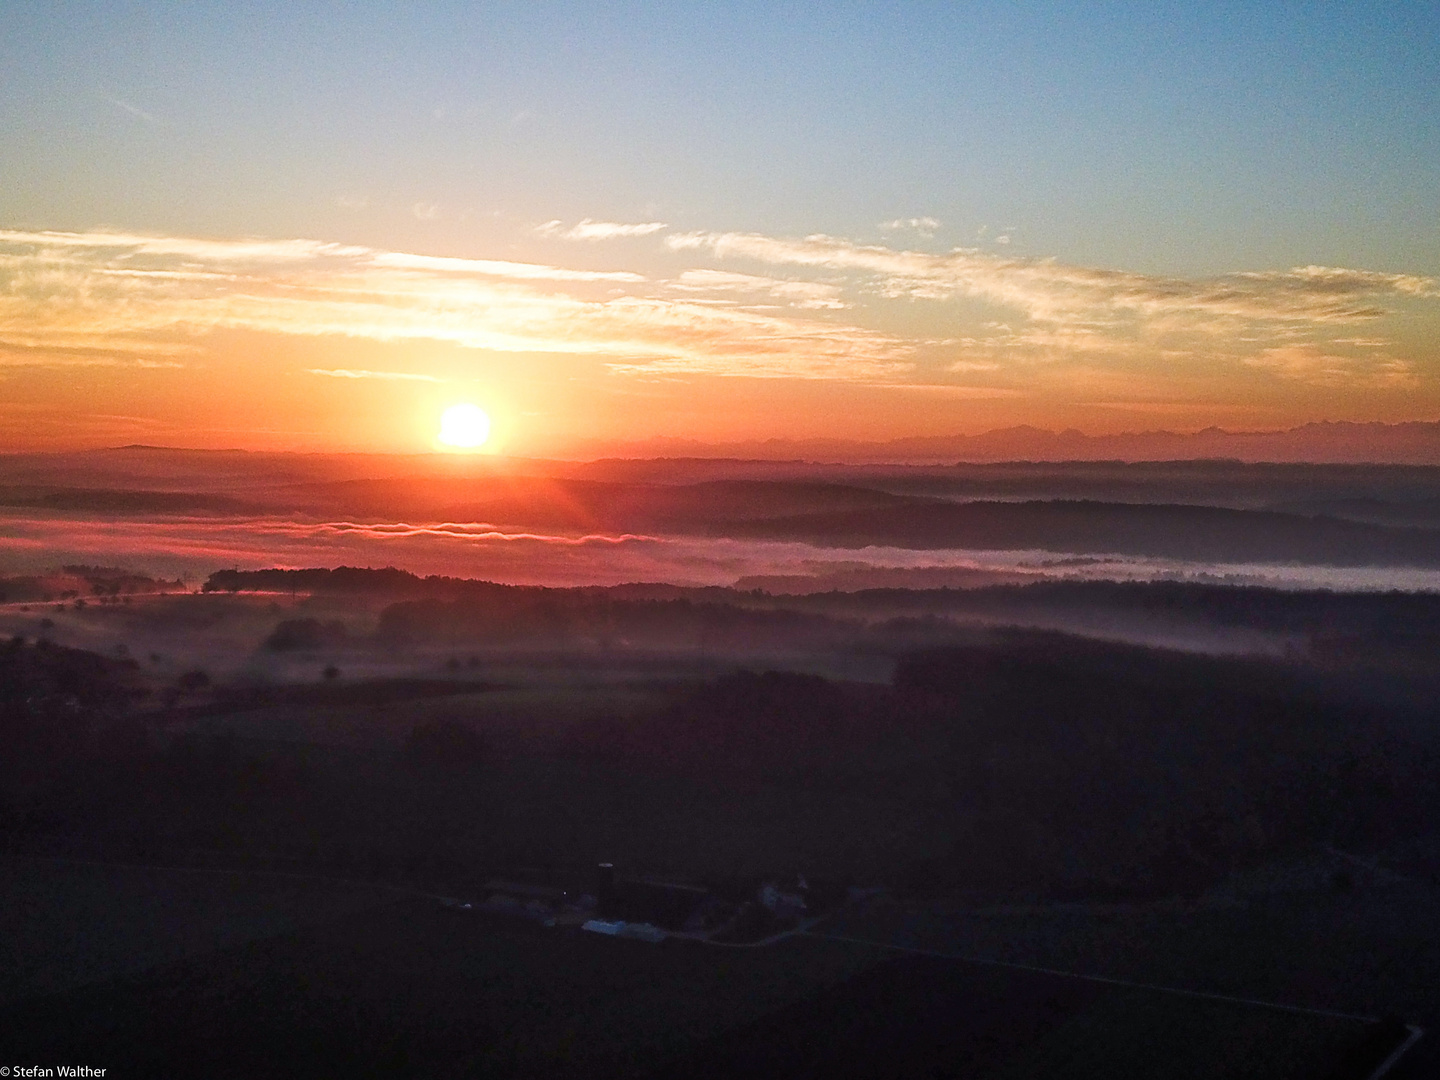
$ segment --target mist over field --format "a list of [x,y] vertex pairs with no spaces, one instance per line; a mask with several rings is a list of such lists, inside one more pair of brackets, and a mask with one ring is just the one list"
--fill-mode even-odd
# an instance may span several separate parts
[[[806,873],[988,903],[1200,898],[1238,876],[1352,847],[1421,868],[1432,858],[1431,801],[1440,618],[1440,531],[1432,527],[1440,468],[1191,462],[910,467],[697,460],[592,462],[194,453],[136,449],[0,459],[5,544],[0,618],[17,687],[50,687],[29,701],[93,701],[71,736],[34,742],[25,785],[78,754],[97,770],[96,792],[121,783],[112,744],[161,777],[229,767],[205,756],[240,754],[264,781],[239,802],[214,805],[210,825],[161,826],[136,804],[118,833],[36,787],[15,787],[9,827],[26,850],[229,851],[264,860],[370,860],[379,876],[421,873],[457,889],[520,861],[556,871],[611,857],[704,881],[796,863]],[[575,812],[605,823],[598,833],[558,810],[516,826],[505,799],[533,799],[570,768],[606,775],[687,822],[656,831],[612,818],[580,780]],[[379,824],[391,785],[428,784],[411,759],[434,741],[472,762],[445,784],[468,822],[444,840]],[[375,824],[342,841],[321,788],[295,779],[295,753],[346,776],[348,755],[367,755]],[[753,842],[719,839],[742,822],[734,796],[777,799],[773,821],[743,824]],[[668,785],[693,781],[712,793],[679,798]],[[823,805],[839,816],[822,828],[807,816]],[[420,821],[443,809],[413,793]],[[511,825],[475,833],[495,813]]]
[[569,585],[659,581],[689,585],[729,585],[789,592],[874,587],[959,587],[1054,578],[1128,580],[1182,579],[1306,588],[1434,590],[1440,582],[1440,469],[1402,466],[1245,465],[1235,462],[907,467],[694,460],[575,463],[501,459],[445,461],[360,456],[196,453],[135,448],[82,454],[12,456],[0,460],[0,529],[6,539],[4,572],[33,574],[63,563],[118,564],[195,582],[220,567],[399,566],[418,573],[473,577],[516,584]]

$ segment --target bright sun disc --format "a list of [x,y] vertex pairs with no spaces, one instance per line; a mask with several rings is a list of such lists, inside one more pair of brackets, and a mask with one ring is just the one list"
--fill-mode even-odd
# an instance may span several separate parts
[[489,416],[477,406],[463,402],[450,407],[442,413],[438,442],[451,447],[467,449],[481,447],[489,437],[491,425]]

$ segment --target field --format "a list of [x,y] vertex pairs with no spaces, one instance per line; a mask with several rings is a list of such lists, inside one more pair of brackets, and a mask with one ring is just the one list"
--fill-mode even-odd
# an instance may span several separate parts
[[698,1047],[663,1075],[703,1078],[803,1075],[849,1078],[890,1076],[1070,1080],[1110,1075],[1136,1080],[1200,1080],[1216,1077],[1250,1077],[1262,1080],[1363,1076],[1396,1044],[1399,1028],[1355,1019],[1282,1011],[1243,1003],[1201,999],[1154,990],[1111,986],[1056,975],[906,954],[865,971],[845,983]]
[[8,1060],[37,1062],[55,1057],[112,1068],[111,1076],[461,1076],[571,1077],[643,1075],[693,1041],[802,998],[874,961],[876,949],[807,940],[759,950],[653,946],[576,932],[567,934],[446,913],[430,901],[399,901],[299,927],[292,932],[64,993],[10,1005],[2,1016]]
[[[896,960],[892,949],[807,935],[762,948],[653,945],[450,912],[423,898],[381,897],[379,890],[251,875],[212,875],[10,859],[4,880],[10,932],[23,928],[36,955],[21,960],[13,998],[0,1006],[7,1062],[61,1061],[107,1068],[107,1077],[404,1076],[606,1077],[774,1075],[808,1063],[828,1076],[971,1076],[1004,1079],[1114,1075],[1132,1078],[1364,1076],[1334,1069],[1379,1032],[1363,1021],[1275,1010],[977,964],[924,958]],[[180,928],[160,941],[146,921],[146,911]],[[85,928],[67,947],[55,947],[64,929]],[[41,903],[14,904],[38,889]]]
[[[1432,975],[1440,966],[1440,945],[1431,929],[1440,923],[1440,888],[1432,882],[1413,880],[1362,885],[1342,891],[1321,888],[1145,905],[1050,904],[966,909],[951,904],[900,902],[841,913],[826,929],[832,933],[1008,963],[1061,970],[1326,1011],[1404,1018],[1431,1033],[1440,1028],[1440,991]],[[1440,1062],[1440,1045],[1427,1033],[1394,1077],[1429,1077]]]
[[294,932],[299,927],[394,900],[394,893],[382,886],[284,874],[242,873],[115,864],[10,855],[0,858],[0,1002],[61,992],[251,941]]

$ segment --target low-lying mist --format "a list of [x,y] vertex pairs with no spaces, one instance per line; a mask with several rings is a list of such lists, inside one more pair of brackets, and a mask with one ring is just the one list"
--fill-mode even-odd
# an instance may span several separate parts
[[836,546],[798,541],[640,534],[548,534],[481,524],[325,521],[315,522],[278,518],[184,518],[139,520],[81,515],[47,516],[11,513],[0,515],[5,540],[0,573],[36,574],[66,563],[114,563],[155,575],[197,583],[219,567],[257,569],[272,566],[401,566],[418,573],[480,578],[512,584],[566,586],[654,581],[692,586],[729,585],[779,592],[817,592],[882,587],[960,587],[1038,580],[1191,580],[1305,589],[1440,591],[1440,568],[1189,560],[1117,553],[1066,552],[1064,536],[1056,536],[1051,547],[1004,550],[918,549],[884,545]]

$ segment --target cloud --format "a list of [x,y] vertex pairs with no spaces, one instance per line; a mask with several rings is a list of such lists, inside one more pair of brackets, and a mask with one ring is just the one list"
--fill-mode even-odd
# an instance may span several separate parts
[[899,218],[881,223],[879,227],[884,231],[912,230],[927,238],[932,236],[941,226],[941,222],[934,217],[921,217]]
[[409,381],[422,381],[434,383],[442,383],[446,380],[431,375],[414,373],[345,369],[330,369],[311,368],[305,369],[308,374],[348,379],[367,379]]
[[351,258],[369,253],[367,248],[303,239],[247,239],[213,240],[100,231],[78,233],[0,229],[0,246],[23,246],[32,248],[35,256],[57,251],[86,251],[97,257],[104,256],[126,263],[138,257],[175,257],[222,264],[252,262],[263,263],[312,261],[325,258]]
[[996,400],[1020,398],[1026,396],[1025,391],[1011,387],[980,386],[938,383],[908,383],[895,385],[892,389],[960,400]]
[[647,236],[665,229],[669,226],[665,222],[623,223],[607,222],[585,219],[568,230],[563,228],[563,223],[557,220],[548,222],[538,227],[536,231],[544,235],[579,241],[595,241],[618,238]]
[[848,306],[839,297],[840,287],[827,283],[787,280],[708,269],[694,269],[683,272],[673,285],[683,291],[752,294],[766,294],[805,309],[842,309]]
[[1263,413],[1269,410],[1270,406],[1259,404],[1218,403],[1211,401],[1166,401],[1126,400],[1104,401],[1097,400],[1084,402],[1087,407],[1126,412],[1133,412],[1152,415],[1175,417],[1213,416],[1217,411],[1228,414],[1246,414]]
[[[1381,336],[1358,336],[1353,324],[1375,319],[1391,307],[1440,298],[1434,278],[1317,265],[1198,279],[1138,274],[968,249],[932,254],[819,236],[791,240],[750,233],[680,233],[662,238],[669,251],[695,256],[673,279],[656,281],[631,271],[430,255],[300,239],[207,239],[99,231],[76,233],[0,229],[0,348],[50,350],[50,363],[125,362],[203,349],[205,334],[218,330],[365,339],[381,343],[428,340],[505,353],[588,356],[615,373],[665,377],[694,374],[923,384],[927,375],[1001,373],[1058,386],[1067,378],[1078,383],[1104,369],[1213,379],[1217,364],[1266,370],[1278,378],[1320,386],[1400,389],[1419,380],[1416,365],[1393,357]],[[978,300],[1009,311],[922,336],[882,309],[890,299]],[[336,378],[403,378],[399,374],[338,367],[308,370]],[[773,275],[694,264],[712,260],[743,260],[778,269]],[[837,312],[879,309],[883,322]]]
[[912,349],[907,342],[864,328],[700,304],[641,298],[621,298],[605,303],[595,315],[600,323],[607,323],[608,351],[623,352],[626,337],[635,345],[634,354],[607,363],[614,372],[657,374],[707,374],[731,376],[888,381],[913,368]]
[[162,126],[162,122],[155,116],[120,98],[105,95],[104,100],[122,110],[153,125]]
[[[111,233],[76,234],[0,231],[0,342],[101,349],[192,343],[211,330],[234,329],[289,335],[335,335],[384,342],[432,340],[501,352],[594,356],[619,371],[875,380],[897,378],[913,366],[909,343],[878,331],[768,312],[721,308],[695,300],[638,293],[646,279],[626,271],[581,271],[536,264],[449,258],[298,240],[208,241]],[[750,284],[780,291],[799,306],[829,303],[830,286],[755,278]],[[586,296],[596,283],[629,287],[622,295]],[[381,373],[335,368],[331,377],[386,377]]]
[[1357,358],[1329,353],[1315,344],[1296,344],[1266,349],[1255,355],[1244,359],[1245,364],[1268,371],[1281,378],[1321,387],[1367,389],[1401,388],[1416,385],[1418,379],[1411,365],[1402,360],[1388,357]]
[[375,254],[370,261],[372,265],[379,267],[480,275],[518,280],[595,281],[638,282],[646,280],[640,275],[632,272],[616,271],[587,271],[573,270],[538,264],[419,255],[402,253],[385,252]]
[[974,249],[959,248],[939,255],[854,243],[820,234],[795,240],[757,234],[693,232],[670,235],[665,242],[674,251],[705,250],[719,258],[741,258],[776,265],[793,265],[864,275],[883,296],[944,300],[963,295],[1018,309],[1034,320],[1059,323],[1085,319],[1108,320],[1180,316],[1190,320],[1217,319],[1307,323],[1349,323],[1386,315],[1385,300],[1440,297],[1440,287],[1433,277],[1311,266],[1276,272],[1242,273],[1202,279],[1167,277],[1064,264],[1056,260],[1007,257]]
[[191,354],[198,351],[192,344],[119,340],[96,345],[82,335],[70,338],[60,335],[44,335],[32,337],[16,334],[0,338],[0,367],[21,368],[94,367],[132,367],[154,369],[181,369],[189,366],[178,360],[160,358]]
[[412,215],[419,221],[434,221],[440,217],[440,208],[437,204],[421,202],[416,202],[412,207]]

